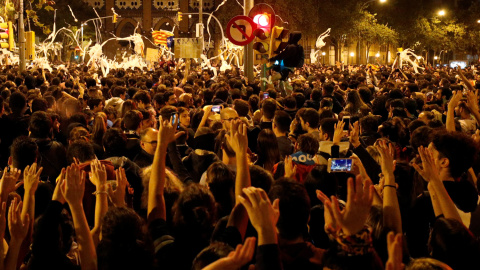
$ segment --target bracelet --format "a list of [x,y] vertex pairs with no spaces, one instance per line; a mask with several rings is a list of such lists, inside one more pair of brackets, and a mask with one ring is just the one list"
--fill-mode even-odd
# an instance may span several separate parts
[[104,194],[108,194],[107,191],[96,191],[91,194],[95,195]]
[[384,185],[383,188],[387,187],[391,187],[396,189],[398,188],[394,185]]

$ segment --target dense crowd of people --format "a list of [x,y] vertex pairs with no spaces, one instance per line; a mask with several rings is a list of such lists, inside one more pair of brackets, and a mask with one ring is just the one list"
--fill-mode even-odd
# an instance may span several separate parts
[[384,66],[305,65],[289,74],[288,82],[261,80],[249,81],[237,67],[217,74],[189,61],[164,60],[148,70],[111,70],[105,78],[98,69],[72,64],[49,71],[33,67],[21,73],[16,66],[1,66],[0,74],[0,165],[3,170],[0,185],[0,231],[4,244],[0,246],[0,269],[356,269],[480,269],[480,217],[477,175],[480,171],[478,156],[480,112],[479,105],[480,71],[475,65],[465,69],[427,66],[418,74],[408,65],[400,69]]

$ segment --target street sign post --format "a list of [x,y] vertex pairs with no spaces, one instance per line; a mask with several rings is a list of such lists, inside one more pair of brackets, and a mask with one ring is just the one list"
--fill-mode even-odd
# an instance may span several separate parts
[[250,17],[241,15],[235,17],[231,19],[227,25],[226,34],[229,40],[234,44],[240,46],[245,46],[252,42],[255,37],[254,32],[256,28],[256,24],[254,22]]

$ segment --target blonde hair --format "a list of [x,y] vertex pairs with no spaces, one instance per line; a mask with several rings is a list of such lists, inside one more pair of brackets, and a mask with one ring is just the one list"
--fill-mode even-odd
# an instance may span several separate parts
[[[165,188],[165,193],[181,193],[184,189],[183,183],[181,181],[173,172],[168,169],[165,170],[166,175]],[[141,203],[142,208],[147,209],[148,197],[148,192],[149,184],[152,168],[152,166],[148,166],[143,169],[141,174],[142,182],[144,188],[141,199],[142,205]]]

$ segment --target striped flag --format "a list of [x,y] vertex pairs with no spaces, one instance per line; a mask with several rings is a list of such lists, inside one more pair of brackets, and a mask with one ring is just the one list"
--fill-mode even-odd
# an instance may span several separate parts
[[171,43],[171,39],[173,39],[174,34],[171,32],[163,30],[159,30],[161,31],[153,31],[152,34],[153,39],[155,44],[163,45],[163,46],[167,47],[170,40]]

